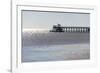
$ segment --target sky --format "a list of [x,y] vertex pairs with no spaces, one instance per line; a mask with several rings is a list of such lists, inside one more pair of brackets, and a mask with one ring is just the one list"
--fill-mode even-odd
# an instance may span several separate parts
[[82,27],[80,26],[85,27],[90,26],[90,14],[88,13],[74,13],[68,12],[70,13],[66,12],[50,12],[36,11],[31,11],[23,10],[22,13],[22,25],[23,29],[51,29],[53,25],[61,24],[61,26],[77,26]]

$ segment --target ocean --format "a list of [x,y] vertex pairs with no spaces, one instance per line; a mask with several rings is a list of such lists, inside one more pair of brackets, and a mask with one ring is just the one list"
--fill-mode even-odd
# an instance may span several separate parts
[[53,61],[74,60],[79,60],[90,59],[90,36],[89,32],[82,32],[84,33],[80,32],[50,32],[47,30],[37,31],[31,30],[29,31],[23,31],[22,34],[22,62],[38,62]]

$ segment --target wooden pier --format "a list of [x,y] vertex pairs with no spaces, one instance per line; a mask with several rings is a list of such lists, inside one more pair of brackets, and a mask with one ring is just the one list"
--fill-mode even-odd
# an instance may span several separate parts
[[57,26],[53,26],[53,30],[52,28],[51,32],[90,32],[90,27],[67,27]]

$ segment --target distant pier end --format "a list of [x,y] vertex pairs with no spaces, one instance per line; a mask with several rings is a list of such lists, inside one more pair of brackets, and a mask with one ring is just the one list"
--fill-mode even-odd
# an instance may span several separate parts
[[50,32],[90,32],[90,27],[66,27],[62,26],[59,24],[57,25],[53,25],[52,31],[51,29]]

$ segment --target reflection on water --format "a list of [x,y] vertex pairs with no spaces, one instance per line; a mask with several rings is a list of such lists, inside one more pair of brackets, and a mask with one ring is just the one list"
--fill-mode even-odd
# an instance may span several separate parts
[[85,59],[89,59],[90,57],[89,37],[89,33],[77,33],[79,32],[71,33],[65,32],[61,33],[57,32],[59,33],[45,31],[39,32],[41,31],[23,31],[22,42],[22,62],[34,62],[49,61],[67,60],[74,60]]

